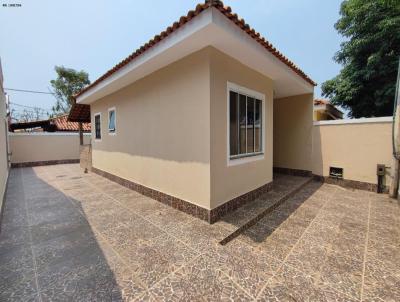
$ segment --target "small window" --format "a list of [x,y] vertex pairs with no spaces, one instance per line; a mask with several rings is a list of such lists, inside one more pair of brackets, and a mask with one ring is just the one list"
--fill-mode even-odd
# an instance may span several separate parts
[[329,174],[330,177],[333,178],[342,179],[343,177],[343,168],[335,167],[330,167]]
[[97,115],[96,113],[94,117],[95,121],[95,139],[97,140],[101,140],[101,115],[99,112]]
[[108,130],[110,134],[112,133],[116,133],[116,112],[115,108],[110,108],[108,111]]
[[262,147],[262,101],[256,97],[244,93],[230,90],[229,93],[229,141],[230,159],[251,156],[260,154],[263,152]]

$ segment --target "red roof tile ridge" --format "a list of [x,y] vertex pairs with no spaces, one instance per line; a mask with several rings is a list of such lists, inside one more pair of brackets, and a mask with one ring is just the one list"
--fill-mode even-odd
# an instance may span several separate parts
[[245,20],[240,18],[236,13],[232,13],[232,9],[228,6],[227,7],[219,0],[206,0],[205,2],[197,5],[195,9],[188,12],[186,16],[180,17],[179,21],[175,22],[165,30],[159,34],[155,35],[152,39],[140,47],[126,58],[117,64],[89,85],[84,88],[74,96],[75,98],[92,88],[129,63],[162,40],[169,36],[173,32],[187,23],[203,11],[211,7],[214,7],[254,39],[261,45],[300,76],[310,84],[316,86],[317,84],[297,66],[279,51],[269,42],[245,22]]
[[314,103],[315,105],[324,104],[330,104],[330,101],[327,99],[320,98],[316,98],[315,100],[314,98]]

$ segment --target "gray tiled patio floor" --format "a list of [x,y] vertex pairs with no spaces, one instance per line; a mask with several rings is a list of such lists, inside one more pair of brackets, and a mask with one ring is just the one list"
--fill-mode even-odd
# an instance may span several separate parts
[[121,300],[182,301],[254,301],[400,301],[400,208],[385,196],[361,191],[353,191],[334,186],[311,183],[251,228],[225,246],[216,243],[232,231],[221,223],[210,225],[127,189],[94,174],[83,174],[78,165],[58,165],[42,167],[13,169],[10,176],[0,238],[0,301],[117,301]]

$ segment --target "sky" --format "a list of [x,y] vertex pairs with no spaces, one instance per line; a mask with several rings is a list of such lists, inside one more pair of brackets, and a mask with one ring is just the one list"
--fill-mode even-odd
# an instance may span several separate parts
[[[0,4],[0,50],[4,79],[4,87],[8,88],[43,91],[47,92],[50,88],[50,80],[56,77],[54,66],[59,65],[88,72],[91,81],[93,81],[150,39],[196,6],[201,0],[116,0],[112,1],[96,0],[79,1],[75,0],[16,0],[10,1],[2,0]],[[341,0],[225,0],[224,4],[229,6],[252,27],[263,36],[314,80],[319,84],[315,90],[315,97],[321,97],[320,84],[338,74],[341,66],[335,63],[332,58],[339,49],[343,39],[333,27],[338,18]],[[23,105],[50,109],[55,102],[53,95],[24,93],[8,91],[11,102]],[[8,3],[18,3],[20,7],[2,6]]]

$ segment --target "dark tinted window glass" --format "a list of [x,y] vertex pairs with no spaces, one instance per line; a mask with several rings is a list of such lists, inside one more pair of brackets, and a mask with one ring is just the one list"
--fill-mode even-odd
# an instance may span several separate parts
[[236,93],[231,91],[230,94],[230,100],[229,98],[230,106],[230,119],[229,123],[230,143],[230,155],[237,155],[238,153],[238,145],[239,147],[238,140],[238,94]]
[[254,125],[255,129],[255,152],[261,152],[262,148],[262,104],[261,100],[255,100],[255,121]]
[[254,152],[254,111],[255,101],[252,97],[247,97],[247,153],[250,153]]
[[239,154],[245,154],[246,152],[246,96],[242,95],[239,94],[239,128],[240,126],[239,133],[239,142],[240,140],[239,149]]
[[95,118],[95,138],[97,139],[101,139],[101,130],[100,115],[96,115]]

